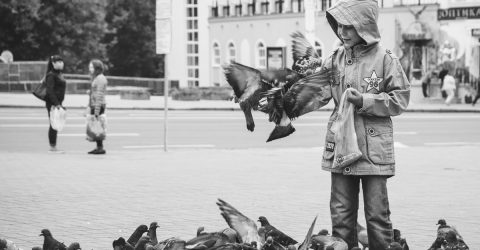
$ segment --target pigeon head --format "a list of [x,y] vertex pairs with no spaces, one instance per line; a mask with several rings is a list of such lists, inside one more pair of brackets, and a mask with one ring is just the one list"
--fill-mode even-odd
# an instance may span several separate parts
[[124,238],[122,237],[118,238],[120,239],[114,240],[112,244],[113,248],[118,247],[122,247],[126,245],[126,242]]
[[159,227],[157,222],[153,222],[150,224],[150,228],[158,228]]
[[262,216],[260,216],[258,220],[261,224],[261,226],[265,226],[270,225],[270,224],[267,219],[266,217]]
[[329,231],[327,229],[324,229],[320,230],[321,231],[317,234],[320,235],[324,235],[325,236],[329,234]]
[[137,231],[142,233],[142,234],[148,231],[148,227],[145,225],[141,225],[137,227]]
[[45,236],[43,237],[52,236],[51,232],[47,229],[43,229],[42,231],[41,229],[41,234],[38,236]]
[[400,230],[396,229],[393,230],[394,236],[394,240],[399,240],[401,238],[401,234]]
[[6,249],[7,245],[7,243],[5,239],[0,239],[0,250]]
[[439,219],[437,223],[437,225],[444,226],[446,225],[446,223],[445,219]]
[[71,243],[67,249],[68,250],[81,250],[80,244],[78,242],[74,242],[72,243]]

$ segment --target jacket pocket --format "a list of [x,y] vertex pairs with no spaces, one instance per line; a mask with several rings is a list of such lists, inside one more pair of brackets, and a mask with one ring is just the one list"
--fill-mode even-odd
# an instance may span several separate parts
[[334,113],[330,118],[328,123],[327,126],[327,130],[325,142],[325,147],[323,155],[323,159],[326,160],[332,160],[334,156],[335,143],[334,138],[334,134],[331,130],[331,125],[332,127],[333,122],[336,118],[337,117],[337,113]]
[[394,156],[393,129],[391,123],[374,124],[366,126],[367,146],[368,156],[373,163],[380,164],[394,164],[395,162]]

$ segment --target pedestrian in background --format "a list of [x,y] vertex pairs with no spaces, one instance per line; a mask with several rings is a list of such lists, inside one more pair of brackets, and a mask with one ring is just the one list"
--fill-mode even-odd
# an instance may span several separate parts
[[[89,104],[90,114],[95,116],[97,118],[101,115],[105,113],[106,105],[105,97],[106,93],[107,84],[107,80],[103,73],[104,71],[104,65],[101,61],[97,59],[92,59],[89,64],[89,71],[91,78],[91,87],[89,95]],[[104,154],[107,152],[104,150],[103,139],[95,140],[96,144],[96,148],[87,154]]]
[[433,70],[428,70],[424,76],[423,75],[422,82],[422,92],[424,97],[427,98],[429,97],[429,92],[431,80],[433,76]]
[[[64,100],[66,89],[66,82],[64,78],[62,73],[64,68],[64,63],[62,58],[58,55],[54,55],[49,57],[47,68],[47,72],[45,77],[46,85],[46,96],[45,100],[48,116],[50,122],[50,112],[52,108],[63,108],[62,104]],[[56,147],[57,143],[57,131],[50,125],[48,133],[50,148],[49,152],[54,153],[64,153],[64,151],[60,150]]]
[[445,102],[446,105],[450,105],[452,100],[453,100],[455,93],[456,86],[455,79],[452,75],[449,74],[449,70],[447,69],[445,69],[440,72],[441,76],[443,76],[442,83],[443,81],[442,90],[443,91],[445,91],[447,95]]
[[477,80],[477,93],[472,103],[472,106],[476,106],[475,105],[478,99],[480,99],[480,80]]

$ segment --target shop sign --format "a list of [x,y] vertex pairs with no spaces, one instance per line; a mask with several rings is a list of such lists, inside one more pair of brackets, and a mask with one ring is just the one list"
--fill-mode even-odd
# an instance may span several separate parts
[[480,28],[475,28],[471,30],[472,36],[476,37],[480,37]]
[[438,9],[437,14],[437,20],[446,20],[467,19],[480,19],[480,6],[476,6],[478,7],[464,7],[454,8],[442,9]]

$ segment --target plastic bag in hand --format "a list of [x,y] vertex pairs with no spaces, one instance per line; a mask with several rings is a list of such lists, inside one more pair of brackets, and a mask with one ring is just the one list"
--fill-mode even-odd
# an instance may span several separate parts
[[362,155],[357,142],[357,136],[355,131],[354,122],[354,105],[347,100],[346,95],[350,92],[350,88],[343,93],[339,106],[338,114],[335,121],[332,125],[331,130],[334,134],[335,148],[334,155],[333,168],[342,168],[347,166],[359,159]]
[[53,129],[57,131],[62,131],[65,125],[66,121],[66,110],[62,107],[58,106],[56,107],[52,106],[50,110],[50,124]]
[[87,122],[86,135],[87,135],[86,139],[90,141],[95,141],[104,140],[106,137],[106,116],[107,115],[103,114],[97,117],[93,115],[87,115]]

